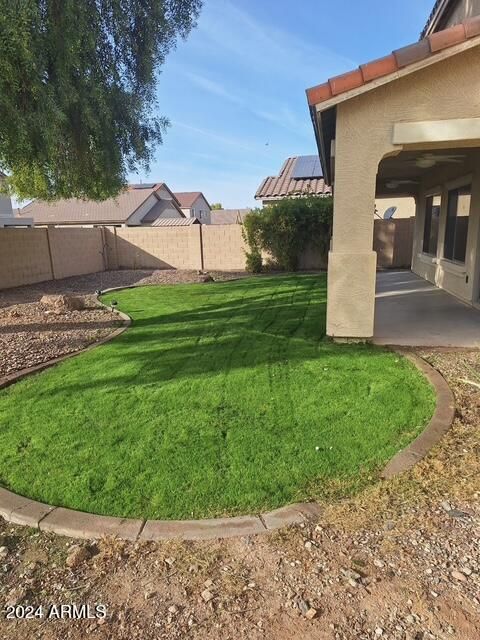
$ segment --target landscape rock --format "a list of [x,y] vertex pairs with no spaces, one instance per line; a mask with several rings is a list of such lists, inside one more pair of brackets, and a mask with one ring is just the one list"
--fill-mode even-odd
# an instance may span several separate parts
[[43,295],[40,301],[40,304],[50,310],[55,312],[78,311],[84,309],[85,307],[84,301],[79,297],[63,294],[65,295]]
[[457,570],[453,570],[451,573],[452,578],[453,578],[458,581],[465,582],[467,581],[467,577],[461,572]]
[[206,602],[208,602],[213,599],[214,596],[212,592],[207,589],[205,589],[201,594],[202,599]]
[[73,569],[78,567],[85,562],[90,559],[91,555],[87,548],[84,546],[77,545],[73,545],[70,549],[66,560],[66,564],[68,567]]

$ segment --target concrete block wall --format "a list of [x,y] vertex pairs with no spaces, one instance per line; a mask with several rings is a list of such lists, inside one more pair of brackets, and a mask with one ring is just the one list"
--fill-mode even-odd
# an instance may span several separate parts
[[[105,269],[179,269],[194,270],[202,268],[202,252],[204,270],[244,271],[246,247],[240,225],[193,225],[188,227],[154,228],[66,228],[0,229],[0,289],[101,271]],[[390,268],[410,267],[411,261],[414,218],[387,221],[379,220],[375,222],[373,246],[378,258],[377,263],[379,267]],[[326,259],[316,249],[308,248],[300,259],[300,269],[311,270],[326,268]]]
[[53,266],[54,278],[58,279],[76,275],[82,275],[104,270],[106,265],[103,255],[103,234],[101,228],[50,228],[48,233]]
[[203,246],[204,266],[205,270],[213,270],[240,271],[245,269],[245,258],[246,245],[242,236],[242,225],[206,225],[202,227]]
[[109,262],[108,268],[145,269],[201,269],[201,263],[200,224],[187,227],[156,228],[152,227],[146,228],[115,228],[106,230],[107,253]]
[[48,243],[47,230],[31,228],[25,229],[0,229],[0,288],[6,288],[35,283],[52,279],[53,274]]

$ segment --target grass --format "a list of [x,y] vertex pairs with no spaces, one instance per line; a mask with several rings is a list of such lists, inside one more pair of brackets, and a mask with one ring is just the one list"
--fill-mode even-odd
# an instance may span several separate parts
[[388,351],[365,345],[336,345],[325,340],[326,277],[322,275],[291,275],[245,279],[226,283],[142,287],[104,296],[133,317],[133,326],[118,339],[0,391],[0,484],[16,492],[49,503],[102,514],[155,518],[187,518],[258,512],[297,500],[323,496],[333,487],[348,494],[372,478],[390,457],[420,432],[434,410],[434,394],[428,383],[406,360]]

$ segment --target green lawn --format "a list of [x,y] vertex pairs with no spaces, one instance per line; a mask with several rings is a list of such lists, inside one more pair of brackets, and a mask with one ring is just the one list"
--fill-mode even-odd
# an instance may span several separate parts
[[120,308],[133,318],[133,326],[117,340],[22,381],[0,393],[0,485],[44,502],[102,514],[155,518],[184,518],[258,512],[301,499],[320,497],[334,486],[350,492],[376,474],[383,464],[422,429],[434,410],[434,394],[428,383],[407,361],[392,353],[365,345],[335,345],[325,340],[326,277],[322,275],[290,275],[246,279],[223,283],[142,287],[104,296],[106,301],[117,300]]

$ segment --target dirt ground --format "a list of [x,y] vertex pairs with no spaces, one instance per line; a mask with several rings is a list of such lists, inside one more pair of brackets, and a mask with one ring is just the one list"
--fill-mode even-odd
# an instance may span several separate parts
[[[479,640],[480,631],[480,352],[419,352],[444,374],[455,394],[457,410],[454,426],[423,462],[401,477],[373,485],[354,498],[325,505],[320,520],[270,534],[221,541],[130,544],[110,539],[87,543],[40,533],[0,521],[0,638],[7,640],[99,638],[104,640],[157,639],[310,639],[354,640],[371,639],[435,640],[439,639]],[[75,604],[83,619],[73,619]],[[6,612],[12,610],[17,619],[6,619]],[[26,613],[32,613],[34,619],[25,619]],[[63,619],[59,607],[64,604]]]

